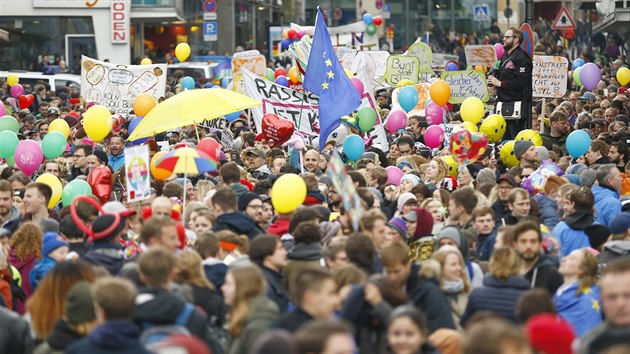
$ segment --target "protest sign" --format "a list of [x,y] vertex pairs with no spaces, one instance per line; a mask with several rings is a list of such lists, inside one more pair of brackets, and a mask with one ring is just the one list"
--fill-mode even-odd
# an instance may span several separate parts
[[149,167],[149,162],[150,162],[148,145],[141,145],[130,147],[124,149],[127,194],[128,202],[140,201],[149,198],[151,189]]
[[266,60],[265,56],[260,54],[257,50],[250,50],[252,51],[243,52],[235,54],[232,59],[231,63],[232,69],[232,74],[234,78],[241,73],[241,69],[245,68],[250,71],[256,74],[261,75],[266,75]]
[[401,81],[406,79],[416,83],[418,80],[420,64],[419,60],[415,57],[411,56],[395,55],[391,55],[387,58],[386,67],[386,71],[382,79],[389,84],[394,85],[398,84]]
[[[371,50],[378,49],[378,41],[379,37],[377,33],[369,35],[366,31],[365,33],[367,25],[362,21],[359,21],[341,26],[328,27],[328,30],[333,46],[344,46],[362,50]],[[313,37],[315,26],[301,26],[291,22],[291,28],[298,32],[303,32]]]
[[465,55],[467,64],[472,66],[477,65],[487,66],[489,67],[493,65],[497,61],[497,57],[495,49],[492,45],[466,45],[464,49],[465,49]]
[[432,69],[439,70],[444,70],[446,65],[450,62],[456,62],[456,64],[459,60],[459,57],[456,55],[452,55],[440,53],[433,53]]
[[[430,85],[427,83],[421,83],[419,84],[411,85],[418,91],[419,97],[417,105],[410,111],[407,114],[408,117],[415,115],[420,115],[424,116],[424,110],[427,102],[430,97],[429,91]],[[401,88],[396,88],[392,93],[392,110],[403,110],[398,101],[398,94]]]
[[532,96],[537,97],[561,97],[565,95],[567,88],[568,67],[569,67],[567,58],[560,56],[544,56],[534,55],[532,75]]
[[489,98],[489,94],[487,84],[485,78],[485,74],[481,72],[472,70],[468,70],[466,71],[446,71],[441,74],[441,78],[448,83],[451,89],[451,96],[449,100],[450,103],[462,103],[467,97],[478,97],[482,102],[487,102]]
[[387,60],[390,55],[390,53],[386,51],[354,51],[345,55],[340,62],[345,69],[349,69],[353,72],[358,72],[362,68],[366,70],[367,77],[370,79],[372,86],[378,88],[383,86],[380,82],[386,71],[386,66]]
[[133,104],[136,96],[145,93],[152,95],[157,101],[165,96],[166,78],[166,64],[136,65],[122,65],[100,61],[82,55],[81,64],[81,95],[86,102],[92,101],[106,107],[115,113],[127,116],[133,109]]
[[420,62],[420,66],[426,66],[430,67],[433,61],[433,55],[430,47],[425,43],[418,40],[410,46],[408,50],[403,54],[406,56],[412,56],[418,58],[419,62]]

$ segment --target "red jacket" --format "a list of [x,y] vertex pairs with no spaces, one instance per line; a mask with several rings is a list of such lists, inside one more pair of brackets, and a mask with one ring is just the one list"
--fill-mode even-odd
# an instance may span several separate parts
[[267,231],[268,233],[281,237],[285,234],[289,232],[290,218],[280,217],[274,222],[274,223],[270,225]]
[[10,282],[12,281],[9,269],[0,270],[0,295],[3,297],[6,304],[6,308],[13,311],[13,306],[11,289]]

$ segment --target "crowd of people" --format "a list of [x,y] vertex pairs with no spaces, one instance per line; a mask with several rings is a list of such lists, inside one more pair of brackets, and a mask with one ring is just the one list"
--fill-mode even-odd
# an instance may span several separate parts
[[[216,171],[188,178],[177,175],[151,181],[151,198],[142,202],[127,203],[124,158],[129,126],[124,117],[115,117],[114,130],[102,143],[87,139],[81,120],[86,107],[48,91],[45,86],[25,87],[28,92],[44,92],[29,108],[20,110],[8,100],[8,84],[0,83],[0,97],[20,124],[19,139],[43,140],[54,119],[64,119],[72,129],[66,152],[59,158],[46,160],[35,174],[29,177],[8,161],[1,166],[0,183],[0,352],[5,353],[393,353],[397,354],[628,353],[630,349],[630,211],[629,92],[615,80],[615,72],[625,63],[622,57],[608,66],[601,61],[602,80],[593,92],[572,90],[545,105],[532,101],[531,125],[541,132],[541,142],[517,139],[512,152],[519,164],[509,169],[499,153],[502,144],[491,144],[475,163],[458,166],[449,162],[449,148],[428,149],[422,137],[429,125],[423,114],[409,116],[406,128],[389,134],[389,146],[371,146],[357,162],[346,164],[346,173],[362,203],[360,221],[343,204],[347,191],[338,191],[327,171],[334,147],[325,152],[306,145],[301,158],[258,137],[249,114],[243,114],[222,130],[191,126],[159,134],[146,141],[152,157],[160,150],[158,142],[167,141],[171,149],[197,144],[197,134],[224,142]],[[66,184],[76,179],[93,180],[90,176],[103,166],[111,170],[112,194],[78,197],[68,205],[48,207],[53,191],[47,184],[35,181],[37,176],[49,172]],[[308,191],[300,208],[278,214],[272,188],[284,174],[299,174]],[[573,158],[566,153],[567,135],[574,130],[585,130],[593,139],[586,155]],[[563,172],[546,177],[542,192],[526,188],[526,180],[550,163]],[[375,92],[383,121],[392,107],[391,89]],[[395,166],[404,172],[399,184],[388,182],[388,166]],[[449,116],[450,123],[462,122],[456,104]],[[167,90],[176,92],[180,83],[174,82]]]

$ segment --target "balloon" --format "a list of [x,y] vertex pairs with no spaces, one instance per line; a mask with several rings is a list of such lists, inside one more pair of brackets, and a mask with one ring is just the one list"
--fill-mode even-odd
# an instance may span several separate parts
[[275,114],[271,113],[268,113],[263,116],[262,123],[262,132],[264,137],[268,142],[271,147],[279,146],[288,141],[295,131],[295,126],[293,122],[287,119],[281,118]]
[[186,90],[190,90],[194,89],[195,85],[195,82],[193,78],[189,76],[185,76],[182,80],[181,82],[182,88],[184,88]]
[[14,84],[16,85],[12,85],[10,89],[11,95],[16,98],[18,98],[24,93],[24,89],[22,85],[20,84]]
[[2,142],[0,145],[0,157],[7,159],[14,156],[15,150],[18,144],[19,144],[19,140],[15,132],[9,130],[5,130],[0,132],[0,141]]
[[299,71],[300,70],[296,67],[298,66],[295,66],[291,67],[288,74],[289,74],[289,79],[292,83],[296,84],[300,82]]
[[19,131],[19,124],[15,118],[11,116],[7,115],[0,118],[0,131],[3,131],[8,130],[13,132],[17,134]]
[[302,31],[298,31],[297,33],[297,37],[298,39],[302,39],[306,34],[306,32]]
[[99,105],[94,105],[87,110],[84,115],[83,122],[84,130],[89,137],[96,142],[103,140],[111,132],[112,126],[112,119],[110,111],[106,107]]
[[484,133],[471,133],[465,129],[460,129],[452,133],[450,137],[450,151],[453,157],[461,164],[467,165],[475,162],[478,158],[482,156],[487,148],[488,140]]
[[368,35],[373,35],[377,33],[377,29],[375,25],[373,24],[368,24],[365,31]]
[[231,122],[239,118],[242,112],[240,111],[238,111],[233,113],[227,114],[226,113],[225,117],[228,122]]
[[278,78],[280,76],[285,76],[287,75],[287,71],[284,68],[280,67],[276,69],[275,68],[274,74],[274,78]]
[[454,178],[457,178],[458,172],[458,165],[456,161],[452,155],[446,155],[448,156],[444,156],[440,157],[446,164],[448,167],[448,172],[447,170],[448,175]]
[[426,118],[429,125],[433,125],[442,123],[444,119],[444,113],[445,113],[443,108],[433,101],[432,101],[426,106],[425,110]]
[[377,117],[376,113],[374,109],[370,107],[362,107],[357,113],[359,120],[359,126],[362,132],[366,132],[373,128],[376,123],[376,119]]
[[7,83],[9,86],[13,86],[19,83],[19,77],[15,74],[9,74],[7,77]]
[[382,25],[383,21],[383,19],[379,16],[375,16],[373,19],[373,24],[377,26],[378,26]]
[[399,110],[395,110],[390,112],[390,113],[387,117],[385,124],[387,129],[390,133],[394,133],[400,129],[405,129],[407,122],[407,116],[405,112]]
[[347,136],[343,144],[343,151],[348,158],[353,161],[358,161],[364,153],[365,149],[365,142],[360,136],[355,134],[350,134],[352,135]]
[[404,173],[401,169],[395,166],[389,166],[385,168],[388,178],[386,184],[392,184],[399,185]]
[[349,69],[344,69],[344,71],[348,77],[349,78],[350,78],[354,77],[354,73]]
[[14,156],[10,156],[6,158],[5,161],[6,162],[8,166],[13,167],[15,164],[15,160]]
[[152,63],[151,59],[147,58],[143,58],[140,63],[140,65],[151,65]]
[[576,130],[569,134],[567,138],[566,144],[566,148],[568,152],[573,158],[577,158],[585,154],[589,149],[591,144],[591,140],[590,136],[586,131],[582,130]]
[[432,125],[425,130],[424,136],[425,144],[431,149],[439,147],[443,143],[445,138],[444,131],[442,127],[438,125]]
[[167,154],[167,152],[163,151],[159,151],[151,158],[150,165],[150,169],[151,173],[155,179],[160,180],[165,180],[171,176],[172,172],[165,169],[156,167],[157,163],[163,156]]
[[53,209],[59,202],[61,200],[63,188],[62,184],[58,177],[50,173],[45,173],[36,178],[35,182],[46,184],[50,187],[52,191],[52,195],[48,204],[48,209]]
[[574,70],[581,67],[585,64],[585,61],[581,58],[577,58],[579,59],[575,59],[573,63],[573,68]]
[[497,57],[499,60],[503,57],[504,53],[504,48],[502,44],[500,43],[496,43],[495,45],[494,43],[495,52],[496,50]]
[[223,88],[227,88],[230,82],[230,78],[228,77],[223,77],[221,80],[221,85]]
[[66,147],[67,142],[67,138],[61,132],[57,131],[49,132],[42,138],[42,149],[43,153],[46,158],[51,159],[61,156],[64,152]]
[[17,146],[14,154],[16,166],[24,173],[28,176],[31,176],[41,165],[43,161],[43,154],[41,146],[37,142],[33,140],[28,139],[20,142]]
[[371,14],[367,13],[365,13],[362,17],[363,22],[367,25],[369,25],[373,23],[373,16]]
[[519,165],[519,161],[516,157],[514,153],[514,149],[515,141],[512,140],[507,142],[501,147],[500,154],[501,161],[503,162],[506,167],[511,168]]
[[307,192],[307,188],[303,179],[298,174],[284,174],[276,180],[273,185],[271,193],[272,199],[272,203],[276,211],[281,214],[287,214],[298,208],[305,200]]
[[29,107],[33,104],[34,100],[34,96],[31,94],[27,94],[29,95],[23,95],[18,98],[19,105],[21,109],[24,109]]
[[406,86],[401,88],[398,94],[398,100],[400,105],[405,112],[409,112],[418,104],[419,94],[415,87],[411,86]]
[[476,65],[474,68],[476,69],[474,70],[485,73],[487,72],[487,67],[482,65]]
[[0,116],[2,116],[6,115],[6,109],[3,103],[0,100]]
[[527,129],[527,130],[520,131],[515,138],[515,140],[526,140],[531,142],[536,146],[542,146],[543,142],[542,138],[539,133],[531,129]]
[[283,30],[281,35],[283,39],[284,38],[288,38],[288,31],[291,29],[286,28],[288,29],[285,29]]
[[75,179],[70,182],[63,188],[62,195],[62,205],[66,206],[70,205],[74,199],[79,196],[88,196],[92,195],[92,188],[87,181],[80,179]]
[[479,131],[485,134],[488,138],[491,143],[496,143],[500,142],[504,135],[506,130],[506,122],[503,116],[497,114],[493,114],[484,119],[480,127]]
[[448,83],[443,80],[439,79],[431,84],[430,89],[430,96],[433,101],[440,106],[443,106],[447,104],[449,99],[451,95],[451,89]]
[[467,97],[461,105],[460,112],[461,116],[464,121],[468,121],[476,125],[483,117],[485,112],[485,108],[482,101],[476,97]]
[[579,76],[582,83],[585,89],[589,90],[589,91],[595,88],[601,79],[601,71],[597,65],[593,63],[585,63],[581,68]]
[[618,82],[623,86],[624,86],[630,82],[630,69],[626,67],[621,67],[623,68],[618,69],[616,76]]
[[353,85],[359,93],[361,96],[364,92],[364,86],[361,80],[355,77],[353,77],[349,79],[351,81]]
[[293,29],[289,29],[287,32],[287,37],[292,40],[297,38],[297,31]]
[[404,87],[405,86],[412,85],[414,84],[411,80],[407,79],[402,79],[404,80],[400,80],[397,84],[397,87],[400,88]]
[[87,183],[91,186],[92,192],[95,196],[97,196],[101,203],[104,204],[108,202],[113,189],[112,184],[112,173],[110,169],[106,166],[97,166],[88,174]]
[[186,43],[182,42],[177,45],[175,51],[176,56],[179,61],[182,62],[184,61],[190,56],[191,50],[190,46]]
[[573,75],[572,76],[574,81],[576,85],[580,87],[583,86],[581,81],[580,78],[580,73],[582,69],[582,67],[579,67],[573,71]]
[[[129,135],[131,135],[138,125],[139,125],[143,118],[142,116],[138,116],[132,120],[129,125],[128,130]],[[145,142],[150,138],[148,137],[144,137],[146,138],[140,138],[132,141],[134,145],[139,145]]]
[[49,126],[48,133],[56,131],[61,133],[67,139],[70,133],[70,128],[68,124],[64,119],[58,118],[52,121]]
[[279,76],[275,78],[275,83],[282,86],[288,87],[289,82],[287,78],[288,77],[283,76]]
[[469,122],[465,122],[461,124],[461,128],[462,128],[472,133],[478,132],[477,126]]
[[[157,102],[153,96],[146,93],[144,93],[137,96],[134,101],[133,108],[134,112],[136,116],[146,116],[152,108],[153,109],[157,104]],[[190,77],[186,77],[185,79]],[[194,81],[193,86],[194,88]],[[183,87],[183,81],[182,84]]]
[[284,50],[288,49],[291,43],[292,43],[291,39],[287,38],[285,38],[281,40],[281,46],[282,50]]
[[199,151],[206,153],[213,161],[219,161],[219,157],[221,149],[221,145],[215,139],[210,137],[206,137],[200,141],[197,147]]
[[456,63],[452,62],[448,62],[445,67],[445,70],[448,71],[456,71],[458,69],[458,65]]

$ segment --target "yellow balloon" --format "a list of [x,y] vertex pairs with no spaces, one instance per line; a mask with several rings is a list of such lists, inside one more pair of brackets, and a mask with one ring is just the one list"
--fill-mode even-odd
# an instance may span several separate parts
[[286,214],[291,212],[298,208],[305,200],[307,192],[307,188],[303,179],[298,174],[285,174],[276,180],[272,187],[271,196],[272,203],[276,211],[281,214]]
[[539,133],[531,129],[527,129],[522,131],[518,133],[515,139],[516,140],[527,140],[531,142],[536,146],[542,146],[543,142],[542,138]]
[[454,178],[457,178],[458,172],[458,165],[456,161],[452,155],[446,155],[448,156],[444,156],[440,157],[446,164],[448,167],[448,175]]
[[50,132],[55,131],[62,133],[65,137],[67,139],[70,133],[70,128],[68,124],[64,119],[58,118],[56,119],[55,119],[50,123],[48,131]]
[[42,183],[48,185],[52,191],[52,195],[48,205],[48,209],[53,209],[59,202],[61,200],[63,188],[62,184],[58,177],[52,174],[48,173],[44,173],[37,178],[36,182]]
[[105,107],[100,105],[96,105],[89,108],[84,115],[83,122],[85,132],[93,141],[97,142],[103,140],[112,131],[112,117],[110,111]]
[[191,51],[190,47],[187,43],[181,42],[183,43],[179,43],[176,47],[175,52],[177,59],[181,62],[185,61],[190,55]]
[[506,122],[503,116],[497,114],[493,114],[484,119],[480,127],[479,131],[485,134],[488,138],[491,143],[496,143],[500,142],[504,135],[506,131]]
[[152,63],[151,59],[147,58],[143,58],[140,63],[142,65],[151,65]]
[[630,69],[626,67],[621,67],[617,72],[616,77],[618,82],[623,86],[624,86],[630,82]]
[[485,108],[483,102],[479,98],[475,97],[468,97],[463,101],[461,105],[460,112],[462,119],[466,122],[470,122],[476,125],[483,117],[485,112]]
[[516,157],[514,153],[514,149],[515,141],[508,141],[501,147],[500,154],[501,159],[504,164],[509,168],[515,167],[519,164],[519,160]]
[[9,74],[7,77],[7,82],[9,86],[12,86],[19,83],[19,77],[15,74]]
[[465,122],[461,124],[461,127],[467,130],[472,133],[478,132],[477,126],[474,124],[470,122]]
[[349,78],[355,77],[354,76],[354,75],[352,71],[348,69],[344,69],[344,71]]
[[411,80],[407,79],[402,79],[404,80],[399,81],[397,85],[398,89],[399,88],[409,85],[413,85],[414,84]]

